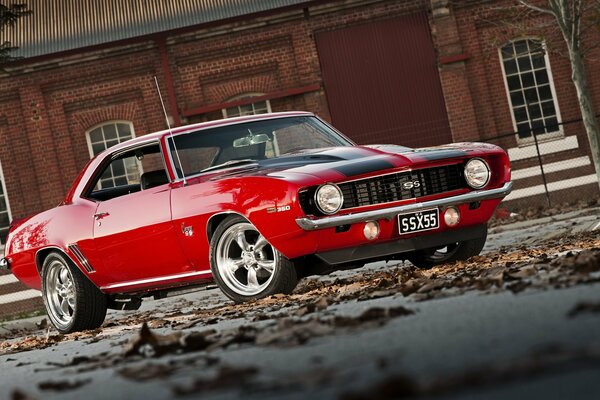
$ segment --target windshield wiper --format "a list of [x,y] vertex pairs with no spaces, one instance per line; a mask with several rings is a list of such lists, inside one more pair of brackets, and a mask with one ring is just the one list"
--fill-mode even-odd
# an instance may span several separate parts
[[218,169],[234,166],[248,164],[257,162],[257,160],[251,159],[242,159],[238,160],[231,160],[223,163],[202,169],[200,172],[205,172]]

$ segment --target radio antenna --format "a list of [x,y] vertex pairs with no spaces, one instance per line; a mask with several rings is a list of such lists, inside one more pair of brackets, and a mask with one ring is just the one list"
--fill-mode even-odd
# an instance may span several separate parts
[[[172,141],[176,158],[178,163],[180,167],[180,171],[183,179],[183,185],[187,187],[187,183],[185,175],[174,138],[172,129],[169,120],[163,99],[161,93],[158,81],[156,76],[154,76],[154,80],[161,104],[167,125],[169,132],[169,137]],[[168,140],[167,146],[170,152]],[[176,169],[175,174],[177,174],[177,167]]]

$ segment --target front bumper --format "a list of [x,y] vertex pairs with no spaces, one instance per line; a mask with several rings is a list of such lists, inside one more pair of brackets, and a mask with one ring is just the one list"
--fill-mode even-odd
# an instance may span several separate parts
[[360,261],[365,262],[369,260],[384,259],[390,259],[400,254],[420,250],[434,248],[439,248],[449,244],[464,241],[485,237],[487,233],[487,224],[482,224],[461,229],[442,232],[403,239],[398,239],[391,241],[363,245],[355,247],[341,249],[322,252],[317,252],[315,255],[325,262],[330,265],[337,265],[349,263],[355,263]]
[[485,190],[475,191],[460,195],[434,200],[403,205],[395,207],[362,212],[358,213],[333,216],[316,219],[312,219],[305,217],[296,219],[296,223],[305,231],[311,231],[344,225],[348,225],[360,222],[383,219],[391,220],[399,214],[410,212],[418,212],[429,208],[455,206],[461,204],[493,199],[502,198],[508,195],[512,190],[513,182],[507,182],[500,188]]

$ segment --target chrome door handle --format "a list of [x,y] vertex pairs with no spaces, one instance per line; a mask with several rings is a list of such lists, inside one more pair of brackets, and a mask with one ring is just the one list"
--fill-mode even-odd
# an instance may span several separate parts
[[94,215],[95,220],[99,220],[104,218],[110,215],[108,212],[104,212],[95,214]]

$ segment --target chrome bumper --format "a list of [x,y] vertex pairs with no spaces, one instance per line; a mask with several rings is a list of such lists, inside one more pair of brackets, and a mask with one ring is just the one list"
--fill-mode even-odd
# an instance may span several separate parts
[[4,258],[0,258],[0,270],[9,270],[10,268],[10,263],[8,259]]
[[358,213],[326,217],[318,219],[312,219],[304,217],[296,219],[297,224],[304,230],[310,231],[343,225],[347,225],[360,222],[383,219],[391,220],[398,214],[409,212],[415,212],[436,207],[445,207],[455,205],[505,197],[512,191],[513,182],[506,182],[503,187],[495,189],[475,191],[464,194],[436,200],[410,204]]

